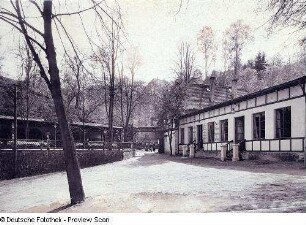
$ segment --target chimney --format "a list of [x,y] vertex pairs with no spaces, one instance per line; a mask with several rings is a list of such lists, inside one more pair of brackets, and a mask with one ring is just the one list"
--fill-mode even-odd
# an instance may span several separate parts
[[238,79],[237,78],[233,78],[232,81],[232,95],[233,99],[238,97],[237,89],[237,85]]
[[216,73],[217,72],[213,71],[210,77],[210,100],[212,103],[215,102],[215,85],[216,87],[215,83],[216,77]]

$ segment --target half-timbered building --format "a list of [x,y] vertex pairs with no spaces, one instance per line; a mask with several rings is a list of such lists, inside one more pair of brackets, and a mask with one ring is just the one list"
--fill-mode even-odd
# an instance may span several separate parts
[[[194,153],[195,157],[209,155],[220,157],[221,150],[226,148],[228,154],[235,146],[239,151],[239,157],[256,157],[262,155],[281,155],[277,153],[293,153],[298,157],[303,157],[305,149],[306,111],[305,86],[306,76],[294,80],[274,86],[252,93],[241,96],[219,103],[204,108],[191,113],[186,114],[178,118],[177,125],[172,131],[172,154],[182,154],[185,149],[186,152],[194,149]],[[165,152],[170,154],[169,132],[165,132],[164,141]]]

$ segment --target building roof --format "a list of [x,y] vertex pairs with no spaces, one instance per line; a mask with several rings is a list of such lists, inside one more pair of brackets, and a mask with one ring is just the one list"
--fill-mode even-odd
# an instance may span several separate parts
[[[99,128],[103,127],[105,128],[109,126],[105,124],[93,123],[84,123],[84,126],[90,127],[94,127]],[[72,122],[71,125],[83,126],[83,122]],[[113,128],[123,128],[118,126],[117,126],[113,126]]]
[[[105,128],[109,126],[105,124],[93,123],[85,123],[83,124],[83,122],[72,122],[71,125],[83,126],[90,127],[100,128],[103,127]],[[46,120],[38,118],[29,118],[28,121],[33,122],[47,123],[52,124],[57,124],[57,122],[51,121]],[[9,120],[14,120],[14,118],[15,117],[11,116],[0,115],[0,119]],[[17,120],[20,121],[26,121],[26,118],[17,117]],[[113,128],[119,128],[117,129],[123,128],[118,126],[113,126]]]
[[[52,123],[49,121],[45,121],[44,119],[36,118],[28,118],[28,121],[33,122],[41,122]],[[0,115],[0,119],[13,120],[15,119],[13,118],[15,117],[11,116]],[[22,121],[26,121],[26,118],[17,117],[17,120]]]
[[306,75],[301,77],[293,80],[277,85],[269,87],[270,88],[263,89],[259,91],[244,95],[238,97],[231,100],[224,101],[210,106],[205,107],[202,109],[188,113],[179,117],[180,118],[184,118],[188,117],[212,110],[222,107],[237,103],[243,101],[247,100],[260,96],[271,93],[277,90],[280,90],[285,89],[289,87],[295,86],[300,84],[304,84],[305,86],[306,79]]
[[[189,83],[187,87],[186,98],[184,102],[184,108],[186,113],[190,112],[191,113],[195,111],[197,111],[204,108],[227,101],[232,99],[232,91],[230,87],[220,86],[216,85],[215,87],[214,96],[214,100],[212,103],[211,98],[211,94],[210,85],[206,83],[192,82],[190,83]],[[247,91],[243,89],[239,88],[237,91],[237,94],[239,97],[244,95],[247,94]]]

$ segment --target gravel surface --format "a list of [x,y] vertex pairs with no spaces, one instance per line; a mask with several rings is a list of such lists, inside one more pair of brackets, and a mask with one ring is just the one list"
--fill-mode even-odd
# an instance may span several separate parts
[[0,182],[0,212],[110,212],[227,212],[231,211],[254,212],[306,212],[305,180],[306,181],[305,171],[300,163],[273,163],[256,161],[224,162],[214,159],[191,159],[150,153],[138,152],[137,158],[89,168],[82,169],[82,175],[84,188],[87,198],[85,202],[72,207],[68,206],[69,200],[68,186],[65,173],[57,173],[11,180]]

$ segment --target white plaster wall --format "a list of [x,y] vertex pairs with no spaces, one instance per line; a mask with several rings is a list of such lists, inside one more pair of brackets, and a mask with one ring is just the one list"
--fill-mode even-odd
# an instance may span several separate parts
[[289,89],[285,89],[280,91],[279,90],[278,96],[279,100],[287,99],[289,96]]
[[[166,131],[164,138],[164,149],[165,153],[170,154],[170,145],[168,133]],[[176,131],[172,131],[172,148],[173,154],[177,149],[176,150],[177,145],[176,143],[177,137],[176,138],[177,134],[177,132]]]

